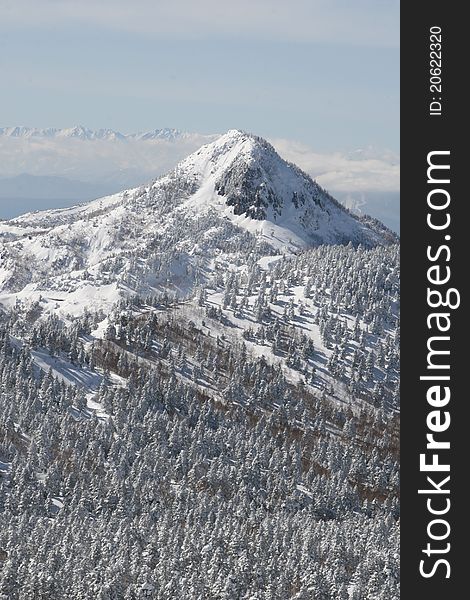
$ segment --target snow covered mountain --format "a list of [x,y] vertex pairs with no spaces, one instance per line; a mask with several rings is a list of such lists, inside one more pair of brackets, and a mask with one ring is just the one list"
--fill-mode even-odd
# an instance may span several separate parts
[[[378,222],[353,216],[298,168],[283,161],[266,141],[234,129],[183,160],[174,170],[147,185],[72,208],[31,213],[0,223],[0,565],[0,596],[7,598],[153,598],[306,600],[311,598],[392,600],[399,597],[399,460],[399,248],[394,235]],[[53,564],[53,577],[43,567]]]
[[[271,255],[296,252],[303,248],[325,244],[351,244],[371,247],[396,241],[395,236],[378,222],[360,220],[345,209],[297,167],[283,161],[265,140],[237,130],[233,130],[184,159],[173,171],[148,185],[71,208],[31,213],[0,224],[0,301],[8,303],[18,298],[50,297],[56,299],[59,295],[77,304],[77,310],[83,309],[83,296],[100,298],[97,302],[114,302],[121,293],[156,290],[165,284],[184,294],[197,281],[204,280],[215,259],[223,257],[235,263],[249,247],[265,248],[264,254]],[[162,262],[165,253],[172,256]]]
[[172,128],[167,128],[157,129],[150,131],[126,134],[110,129],[102,129],[95,130],[79,125],[69,128],[38,128],[22,126],[6,127],[0,128],[0,137],[19,138],[43,138],[47,139],[68,138],[83,140],[125,141],[130,140],[161,140],[172,141],[190,136],[191,134]]
[[[136,133],[125,133],[109,129],[92,129],[80,126],[61,129],[29,127],[0,127],[0,219],[10,219],[28,211],[70,206],[70,191],[56,197],[63,200],[62,204],[53,204],[48,197],[42,196],[32,180],[29,185],[23,185],[21,195],[4,193],[3,189],[10,179],[28,174],[37,177],[57,177],[71,180],[71,187],[76,182],[83,182],[85,189],[76,188],[75,204],[137,186],[169,171],[187,156],[202,146],[217,139],[221,133],[209,134],[187,132],[172,128],[162,128]],[[291,140],[269,139],[279,154],[305,171],[338,200],[356,213],[373,215],[393,230],[399,231],[398,217],[399,213],[399,157],[390,152],[371,148],[349,153],[322,153]],[[86,190],[87,183],[105,190],[91,197]],[[47,181],[36,180],[43,189],[47,186]]]

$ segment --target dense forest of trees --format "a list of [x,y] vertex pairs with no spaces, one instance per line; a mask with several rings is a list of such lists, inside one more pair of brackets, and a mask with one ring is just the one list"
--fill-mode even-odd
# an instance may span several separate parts
[[[134,295],[118,303],[109,314],[86,311],[83,316],[66,321],[42,313],[41,302],[17,305],[0,316],[0,598],[11,600],[31,598],[233,600],[394,600],[398,598],[399,489],[398,472],[398,248],[356,249],[349,247],[323,247],[276,261],[269,272],[252,260],[244,271],[217,268],[185,298],[169,293]],[[309,335],[312,328],[320,334],[317,342]]]
[[49,373],[37,373],[26,348],[14,349],[2,330],[1,352],[2,423],[0,448],[3,471],[0,545],[3,557],[0,584],[5,598],[135,598],[148,596],[158,598],[393,598],[398,584],[396,548],[398,532],[397,422],[394,417],[372,411],[341,416],[323,401],[301,407],[300,419],[292,419],[280,409],[265,408],[286,384],[261,364],[248,364],[254,387],[264,388],[254,403],[217,405],[199,391],[179,382],[174,372],[160,373],[136,367],[127,387],[116,387],[103,380],[96,399],[110,415],[100,420],[87,407],[82,390],[61,383]]

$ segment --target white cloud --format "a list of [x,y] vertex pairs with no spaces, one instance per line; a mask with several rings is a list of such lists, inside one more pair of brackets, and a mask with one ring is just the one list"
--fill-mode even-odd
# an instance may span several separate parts
[[101,28],[153,34],[162,37],[205,38],[209,36],[215,39],[226,36],[251,37],[312,42],[330,42],[366,45],[399,47],[398,0],[358,0],[351,2],[340,0],[241,0],[237,2],[226,0],[12,0],[0,0],[0,27],[29,26],[44,28],[62,26],[97,26]]
[[369,149],[365,151],[359,151],[348,155],[339,153],[323,154],[315,152],[305,145],[288,140],[270,140],[278,152],[286,159],[296,164],[317,180],[319,184],[329,190],[348,192],[358,192],[371,191],[390,192],[399,190],[400,170],[398,157],[388,152],[380,152]]
[[201,134],[192,134],[187,137],[174,142],[162,140],[118,142],[105,140],[84,141],[71,138],[16,138],[4,137],[0,138],[0,177],[10,177],[25,173],[40,176],[45,175],[65,177],[87,182],[102,183],[118,180],[123,187],[139,184],[171,169],[179,161],[208,141],[208,137]]
[[[185,138],[172,142],[162,140],[125,142],[103,141],[86,142],[67,138],[11,138],[5,137],[0,139],[0,177],[14,176],[25,172],[36,175],[51,175],[72,177],[86,181],[99,181],[116,173],[133,173],[132,180],[140,176],[144,180],[172,168],[177,162],[207,142],[209,138],[201,134],[192,134]],[[400,170],[398,157],[390,153],[376,151],[369,149],[348,154],[316,152],[307,146],[294,141],[283,139],[272,139],[271,142],[282,157],[297,165],[309,174],[328,190],[354,193],[368,191],[390,192],[399,190],[399,180]]]

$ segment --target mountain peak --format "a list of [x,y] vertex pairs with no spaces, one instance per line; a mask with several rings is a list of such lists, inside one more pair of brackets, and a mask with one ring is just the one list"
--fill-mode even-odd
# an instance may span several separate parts
[[284,162],[271,145],[266,140],[253,134],[237,129],[232,129],[205,145],[182,161],[177,168],[186,171],[191,171],[195,174],[206,176],[217,173],[220,175],[229,170],[232,165],[258,162],[275,161]]
[[264,139],[251,133],[241,129],[229,129],[226,133],[221,135],[217,141],[221,141],[223,143],[238,143],[247,141],[251,141],[253,145],[256,143],[262,142],[267,143]]
[[244,150],[251,151],[267,151],[275,153],[273,146],[263,138],[249,132],[239,129],[229,129],[226,133],[221,135],[218,139],[207,145],[216,148],[222,148],[226,150],[234,145],[242,145]]
[[[361,244],[368,246],[396,241],[391,232],[385,231],[368,222],[362,222],[341,205],[305,173],[296,166],[283,160],[271,145],[263,138],[238,129],[231,129],[214,141],[203,146],[180,163],[174,170],[178,177],[197,186],[197,191],[183,202],[184,209],[193,213],[202,214],[212,211],[235,223],[239,227],[261,236],[266,241],[277,248],[314,246],[320,244]],[[159,179],[153,185],[160,186]]]

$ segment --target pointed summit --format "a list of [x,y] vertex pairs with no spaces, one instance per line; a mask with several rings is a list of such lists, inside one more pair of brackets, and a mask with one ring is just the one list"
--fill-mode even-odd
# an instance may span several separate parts
[[[224,216],[243,228],[261,233],[267,242],[279,247],[286,244],[288,240],[301,247],[322,244],[361,244],[369,247],[374,245],[396,241],[394,235],[379,224],[367,224],[352,214],[307,175],[296,166],[282,159],[270,143],[262,138],[233,128],[213,142],[202,147],[178,165],[177,172],[199,182],[200,188],[189,203],[195,205],[201,212],[210,208],[224,212]],[[269,235],[265,235],[269,228]]]

